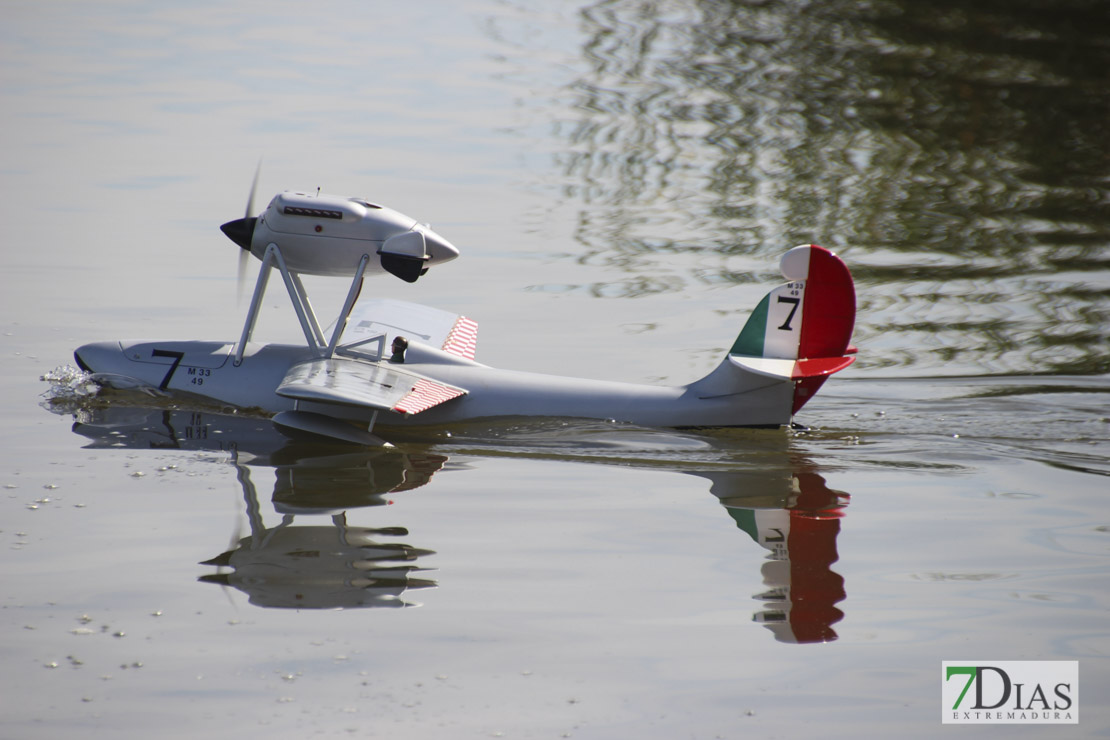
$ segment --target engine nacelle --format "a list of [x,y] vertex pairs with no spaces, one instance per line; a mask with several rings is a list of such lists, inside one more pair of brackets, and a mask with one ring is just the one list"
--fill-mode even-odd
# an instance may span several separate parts
[[457,258],[459,250],[430,228],[395,210],[358,198],[287,191],[275,196],[263,213],[256,218],[244,218],[224,224],[221,228],[232,240],[261,260],[271,242],[278,246],[288,268],[297,273],[328,276],[352,276],[364,254],[372,257],[366,272],[386,271],[412,283],[431,266]]

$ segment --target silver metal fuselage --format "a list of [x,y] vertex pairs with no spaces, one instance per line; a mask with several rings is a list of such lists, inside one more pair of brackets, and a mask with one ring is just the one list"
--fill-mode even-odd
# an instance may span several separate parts
[[[467,389],[467,394],[414,415],[380,411],[378,425],[437,425],[497,417],[571,417],[609,420],[661,427],[777,426],[790,423],[793,383],[735,372],[725,361],[715,372],[692,384],[673,387],[591,380],[494,368],[413,342],[401,367],[436,381]],[[248,344],[238,366],[232,360],[234,342],[171,341],[167,342],[101,342],[83,346],[74,353],[80,365],[107,385],[124,388],[137,387],[203,398],[220,405],[257,409],[273,414],[293,410],[320,412],[329,416],[369,423],[375,410],[351,405],[296,401],[274,392],[293,365],[313,359],[313,351],[302,345]]]

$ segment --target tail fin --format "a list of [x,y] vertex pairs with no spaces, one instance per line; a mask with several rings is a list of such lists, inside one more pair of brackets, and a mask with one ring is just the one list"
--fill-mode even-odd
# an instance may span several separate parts
[[789,250],[781,259],[781,271],[790,282],[775,288],[758,304],[730,350],[728,359],[733,364],[753,373],[795,382],[792,413],[796,413],[817,391],[829,375],[845,368],[854,361],[855,348],[849,345],[855,317],[855,292],[849,269],[833,252],[816,245],[802,245]]

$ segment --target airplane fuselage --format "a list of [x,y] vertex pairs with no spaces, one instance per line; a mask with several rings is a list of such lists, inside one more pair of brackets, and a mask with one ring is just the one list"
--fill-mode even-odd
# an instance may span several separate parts
[[[358,361],[370,372],[395,369],[414,373],[437,382],[466,389],[466,394],[412,415],[382,410],[376,421],[380,425],[437,425],[497,417],[569,417],[611,420],[659,427],[776,426],[790,423],[793,383],[749,375],[738,381],[736,373],[716,372],[693,384],[671,387],[583,379],[494,368],[414,342],[407,351],[405,363]],[[313,351],[303,345],[249,344],[238,366],[233,360],[234,342],[170,341],[164,342],[102,342],[83,346],[74,353],[79,365],[104,384],[120,388],[137,387],[203,398],[220,405],[261,410],[273,414],[295,410],[319,413],[367,424],[376,410],[352,404],[299,400],[278,394],[277,389],[292,367],[313,360]]]

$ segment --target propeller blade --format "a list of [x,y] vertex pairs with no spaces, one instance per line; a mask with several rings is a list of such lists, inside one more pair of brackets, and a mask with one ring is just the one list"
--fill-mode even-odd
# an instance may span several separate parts
[[245,214],[243,218],[234,220],[221,225],[221,231],[231,240],[243,249],[239,257],[237,273],[237,296],[240,304],[245,291],[246,274],[250,253],[254,229],[258,219],[254,214],[256,194],[259,182],[262,162],[260,157],[253,177],[245,208]]
[[246,207],[244,218],[252,218],[254,215],[254,203],[261,170],[262,160],[260,158],[254,175]]
[[240,250],[237,272],[237,301],[240,305],[246,290],[247,269],[250,258],[250,252],[246,250]]

